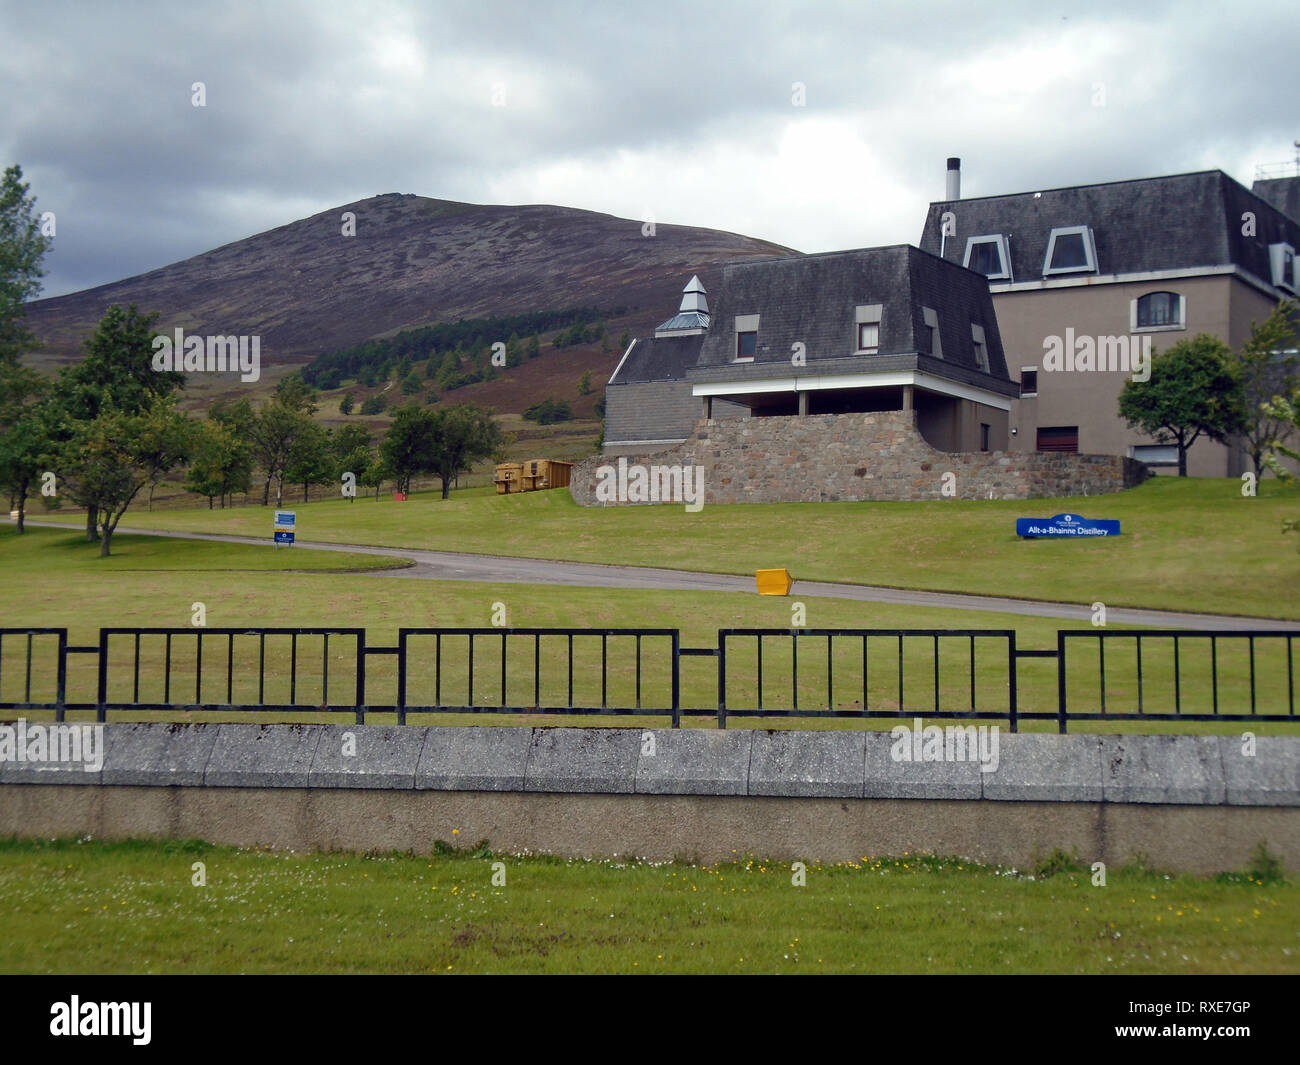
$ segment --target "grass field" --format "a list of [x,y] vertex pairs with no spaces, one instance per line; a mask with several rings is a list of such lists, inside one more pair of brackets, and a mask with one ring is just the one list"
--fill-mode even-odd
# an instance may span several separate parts
[[[144,637],[141,643],[141,693],[157,701],[187,700],[196,689],[197,629],[191,627],[194,603],[204,603],[207,627],[318,627],[324,624],[365,628],[368,644],[393,644],[399,627],[488,627],[497,602],[505,607],[508,625],[519,627],[679,628],[683,646],[715,646],[718,628],[790,628],[791,600],[743,593],[687,593],[379,578],[349,569],[388,561],[371,556],[124,536],[108,561],[73,533],[35,527],[22,537],[0,526],[0,618],[5,626],[67,627],[73,644],[95,644],[101,627],[175,627],[189,631],[172,639],[172,698],[163,699],[164,636]],[[1057,621],[992,613],[809,598],[803,600],[811,628],[969,628],[1014,630],[1021,648],[1054,648]],[[844,638],[832,642],[836,686],[828,699],[825,644],[812,641],[800,654],[800,706],[861,707],[861,641]],[[241,636],[231,651],[223,635],[206,635],[201,702],[257,702],[257,640]],[[566,702],[564,640],[554,637],[541,647],[547,681],[540,704],[533,696],[532,639],[511,636],[508,706],[558,705]],[[1294,723],[1276,718],[1287,710],[1285,644],[1261,640],[1257,650],[1257,696],[1263,716],[1249,726],[1261,734],[1294,731]],[[665,716],[439,715],[421,719],[439,723],[665,725]],[[977,705],[982,709],[1006,709],[1006,645],[990,639],[976,643]],[[952,636],[941,641],[940,704],[956,710],[969,706],[968,641]],[[916,637],[905,645],[908,710],[934,707],[932,642]],[[1021,711],[1056,709],[1056,663],[1051,660],[1021,660],[1018,681]],[[737,640],[728,646],[729,706],[757,706],[755,640]],[[868,704],[878,709],[898,708],[895,642],[873,637]],[[303,636],[293,701],[311,709],[323,703],[323,639]],[[635,706],[635,642],[625,637],[608,643],[609,703]],[[716,662],[710,658],[683,659],[681,706],[717,709]],[[600,641],[582,637],[575,645],[575,704],[600,705]],[[779,680],[792,672],[788,640],[765,640],[764,706],[789,706],[793,692]],[[668,705],[667,640],[643,640],[643,705]],[[1108,651],[1108,707],[1112,711],[1135,708],[1131,644]],[[1148,646],[1144,656],[1147,711],[1169,706],[1172,684],[1169,647]],[[16,701],[24,695],[26,638],[9,636],[0,647],[0,697]],[[1152,712],[1146,721],[1078,723],[1071,728],[1111,731],[1241,731],[1241,724],[1169,722]],[[1249,666],[1239,646],[1220,648],[1221,700],[1242,707],[1249,692]],[[444,640],[442,703],[468,696],[467,641]],[[408,703],[434,702],[433,640],[421,637],[408,675]],[[134,651],[128,636],[110,644],[110,700],[132,700]],[[268,642],[266,703],[289,702],[288,636]],[[475,686],[479,703],[500,693],[500,649],[494,638],[476,645]],[[1181,664],[1184,710],[1210,710],[1207,662],[1188,655]],[[330,691],[348,694],[355,690],[355,652],[346,638],[335,637],[330,648]],[[51,636],[35,642],[33,702],[53,701],[55,643]],[[393,659],[371,660],[366,699],[375,706],[396,703],[396,674]],[[69,656],[68,701],[94,702],[96,656]],[[857,727],[854,719],[731,718],[732,727]],[[1096,701],[1095,671],[1071,674],[1072,696]],[[157,711],[115,711],[111,719],[154,719]],[[227,652],[236,664],[232,698],[226,698]],[[307,709],[298,720],[338,720]],[[1052,722],[1024,723],[1026,730],[1055,728]],[[712,715],[687,720],[711,728]],[[891,727],[890,719],[875,719],[868,727]],[[215,712],[195,712],[197,718],[220,720]],[[28,711],[33,721],[53,712]],[[186,720],[188,711],[165,713]],[[1078,626],[1090,628],[1083,611]]]
[[[1300,619],[1300,554],[1281,530],[1282,520],[1300,513],[1300,493],[1270,479],[1261,483],[1258,498],[1242,498],[1239,481],[1158,477],[1136,489],[1103,497],[1009,502],[948,500],[917,503],[786,504],[709,506],[692,515],[679,506],[580,508],[566,490],[499,496],[484,488],[464,489],[444,502],[432,491],[395,504],[390,497],[298,504],[298,535],[303,540],[445,550],[745,574],[760,568],[785,567],[797,578],[1092,604]],[[130,511],[123,526],[269,536],[271,514],[262,507],[225,510]],[[1122,536],[1083,542],[1022,541],[1013,534],[1015,517],[1065,512],[1122,520]],[[54,514],[54,520],[85,523],[76,513]]]
[[[1035,870],[1017,871],[917,855],[806,868],[806,886],[793,886],[792,865],[744,857],[718,866],[495,856],[470,847],[431,856],[295,854],[172,842],[0,841],[0,887],[10,930],[0,941],[0,970],[11,973],[849,973],[1300,973],[1300,887],[1256,872],[1213,879],[1165,876],[1138,868],[1108,870],[1106,887],[1095,887],[1080,865],[1065,870],[1054,855]],[[196,861],[202,863],[205,886],[195,886]]]

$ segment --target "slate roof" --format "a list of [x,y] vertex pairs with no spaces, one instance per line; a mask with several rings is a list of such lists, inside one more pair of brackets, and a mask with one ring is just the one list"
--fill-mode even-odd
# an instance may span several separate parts
[[698,311],[683,311],[656,327],[656,333],[687,330],[703,329],[707,330],[710,324],[710,314]]
[[[955,214],[956,235],[947,237],[944,259],[961,264],[969,237],[1003,233],[1009,240],[1014,282],[1041,281],[1051,229],[1085,224],[1093,229],[1099,276],[1166,270],[1236,265],[1268,284],[1271,274],[1267,246],[1282,241],[1300,248],[1300,223],[1218,170],[1169,176],[931,203],[920,242],[922,248],[937,255],[941,246],[941,219],[946,210]],[[1256,215],[1256,236],[1242,235],[1244,212]],[[1052,274],[1053,279],[1083,278],[1089,273]]]
[[610,380],[610,385],[669,380],[677,381],[685,379],[688,368],[696,364],[705,335],[696,333],[692,335],[640,338],[636,340]]
[[[853,373],[918,367],[918,355],[926,362],[926,371],[975,384],[1009,380],[991,295],[984,277],[908,245],[725,264],[712,306],[712,324],[701,348],[699,363],[687,376],[693,381],[770,377],[774,374]],[[878,355],[856,355],[858,305],[882,305]],[[752,363],[735,362],[735,317],[759,314],[756,357]],[[923,307],[933,308],[938,318],[943,360],[929,358],[928,331],[924,329]],[[974,322],[984,328],[990,373],[981,372],[976,361],[971,327]],[[795,342],[804,343],[808,367],[795,370],[790,360]]]

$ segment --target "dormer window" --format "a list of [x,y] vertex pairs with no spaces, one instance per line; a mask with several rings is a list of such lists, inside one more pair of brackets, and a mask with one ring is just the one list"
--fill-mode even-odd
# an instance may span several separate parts
[[1010,280],[1010,264],[1009,247],[1006,237],[1002,235],[987,235],[968,238],[962,266],[982,274],[991,280]]
[[1044,275],[1084,272],[1095,272],[1097,268],[1095,246],[1091,228],[1086,226],[1052,228],[1044,264]]
[[735,348],[735,361],[753,361],[757,351],[757,334],[759,327],[760,316],[756,314],[750,315],[737,315],[734,320]]
[[1297,290],[1297,276],[1294,247],[1286,243],[1277,243],[1269,246],[1269,252],[1273,286],[1295,295]]
[[872,305],[859,305],[855,308],[856,354],[878,354],[879,350],[880,324],[883,307],[882,303]]
[[937,358],[943,358],[942,342],[940,337],[937,313],[931,308],[923,306],[923,338],[927,341],[928,353]]
[[985,373],[989,373],[989,364],[985,331],[981,325],[972,322],[972,341],[975,360],[978,369]]

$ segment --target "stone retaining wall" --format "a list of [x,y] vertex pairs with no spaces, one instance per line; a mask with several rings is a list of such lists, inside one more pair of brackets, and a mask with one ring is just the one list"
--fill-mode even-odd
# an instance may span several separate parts
[[920,850],[1020,866],[1058,847],[1088,860],[1121,863],[1141,852],[1161,867],[1207,873],[1243,868],[1261,840],[1292,870],[1300,868],[1300,737],[1259,737],[1251,757],[1236,736],[1000,734],[997,771],[984,773],[977,762],[895,762],[888,731],[682,730],[389,726],[107,724],[103,769],[0,762],[0,835],[191,838],[241,845],[430,851],[435,841],[486,841],[494,852],[726,860],[735,851],[827,862]]
[[[858,500],[1001,499],[1053,498],[1109,494],[1140,483],[1150,475],[1144,463],[1118,456],[1031,452],[940,452],[929,445],[915,428],[914,411],[759,418],[725,418],[699,422],[686,443],[652,454],[625,457],[627,465],[703,467],[705,503],[821,502]],[[619,459],[594,457],[576,465],[569,489],[580,506],[606,505],[596,494],[599,467],[618,467]],[[945,473],[953,473],[949,495],[944,494]]]

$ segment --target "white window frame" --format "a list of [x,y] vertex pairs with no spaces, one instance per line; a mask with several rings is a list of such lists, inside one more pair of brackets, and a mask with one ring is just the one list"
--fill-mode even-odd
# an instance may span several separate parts
[[[1051,230],[1043,267],[1044,277],[1062,274],[1093,273],[1097,272],[1097,260],[1095,243],[1091,227],[1084,225],[1057,227]],[[1071,235],[1082,235],[1086,261],[1086,265],[1078,266],[1052,268],[1051,263],[1057,238]]]
[[[1269,245],[1269,252],[1272,284],[1276,287],[1295,295],[1300,284],[1300,268],[1297,264],[1294,246],[1285,241]],[[1285,268],[1288,252],[1291,258],[1291,276],[1287,278]]]
[[932,334],[933,340],[931,355],[936,358],[943,359],[942,343],[937,314],[934,309],[922,306],[924,324],[933,330]]
[[1026,398],[1038,396],[1037,377],[1036,378],[1036,386],[1033,392],[1023,392],[1023,374],[1026,372],[1034,372],[1036,375],[1039,371],[1039,367],[1035,365],[1030,366],[1020,366],[1021,379],[1019,383],[1021,384],[1021,398]]
[[[855,334],[853,342],[855,354],[879,354],[880,326],[882,318],[883,305],[878,303],[873,305],[858,305],[855,309]],[[877,329],[877,344],[874,349],[861,347],[861,325],[875,325]]]
[[962,266],[970,270],[969,265],[972,255],[974,245],[982,243],[996,242],[1003,267],[1002,272],[984,275],[989,280],[1011,280],[1009,243],[1005,235],[999,234],[988,234],[967,238],[966,246]]
[[[1172,292],[1166,289],[1160,289],[1147,292],[1130,300],[1130,333],[1149,333],[1169,331],[1186,331],[1186,298],[1183,294]],[[1178,297],[1177,324],[1149,326],[1138,326],[1138,304],[1140,299],[1161,293],[1167,293]]]

